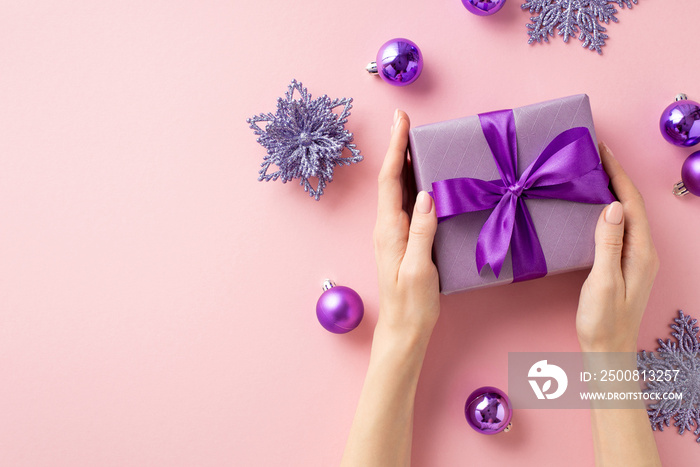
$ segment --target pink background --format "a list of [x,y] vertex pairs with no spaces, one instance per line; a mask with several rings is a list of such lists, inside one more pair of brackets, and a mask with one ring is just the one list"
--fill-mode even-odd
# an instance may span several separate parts
[[[670,146],[658,133],[658,115],[680,90],[700,99],[694,35],[700,13],[697,0],[643,1],[632,10],[621,10],[602,57],[581,48],[577,41],[528,46],[525,25],[530,15],[512,0],[493,18],[471,16],[457,0],[421,1],[231,1],[3,2],[0,24],[0,460],[1,466],[258,465],[326,466],[339,463],[363,379],[378,309],[371,234],[375,220],[376,178],[388,140],[393,109],[399,107],[421,124],[583,92],[590,94],[598,135],[609,144],[644,195],[662,265],[642,327],[639,348],[654,349],[680,307],[699,318],[700,199],[676,199],[669,193],[690,150]],[[418,388],[413,465],[593,465],[588,411],[515,411],[512,433],[484,438],[469,429],[462,415],[464,399],[476,386],[493,385],[507,389],[507,351],[577,351],[574,321],[579,290],[586,271],[446,297]],[[301,80],[315,96],[354,97],[355,105],[348,126],[365,158],[358,166],[340,168],[320,203],[313,200],[296,185],[255,181],[263,152],[244,119],[273,109],[292,77]],[[403,35],[418,43],[426,57],[423,77],[409,88],[394,88],[363,71],[384,40]],[[366,318],[356,331],[339,337],[321,329],[313,309],[325,276],[356,289],[366,301]],[[665,465],[696,466],[700,451],[691,434],[679,437],[672,428],[656,436]]]

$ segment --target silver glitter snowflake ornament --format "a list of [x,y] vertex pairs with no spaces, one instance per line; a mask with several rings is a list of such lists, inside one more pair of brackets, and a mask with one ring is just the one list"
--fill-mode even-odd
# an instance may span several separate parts
[[[671,334],[677,342],[659,340],[658,355],[644,351],[637,358],[639,371],[645,370],[647,375],[665,375],[661,377],[655,377],[653,381],[646,377],[647,388],[643,392],[663,394],[665,393],[682,394],[682,399],[666,399],[650,404],[647,410],[653,430],[662,430],[669,426],[672,418],[681,435],[687,430],[693,432],[696,436],[700,435],[700,342],[698,338],[700,327],[696,326],[697,321],[679,310],[679,316],[670,327],[674,330]],[[700,444],[700,436],[695,440]]]
[[[277,113],[258,114],[246,121],[258,136],[257,142],[267,149],[259,174],[258,181],[267,181],[281,179],[283,184],[296,178],[300,179],[300,183],[312,198],[319,200],[327,184],[332,181],[334,167],[360,162],[363,158],[353,142],[353,134],[343,128],[350,114],[352,98],[330,99],[326,94],[314,100],[302,83],[292,80],[284,97],[277,100]],[[279,168],[276,172],[268,174],[268,170],[273,163]],[[342,152],[346,147],[351,153],[351,157],[342,157]],[[313,187],[309,179],[314,177],[318,179],[317,186]],[[339,115],[332,111],[337,107],[343,107]],[[257,125],[262,122],[266,123],[264,130]],[[299,95],[298,99],[293,98],[295,89]]]
[[531,23],[527,25],[530,44],[535,41],[542,44],[542,41],[549,42],[549,36],[555,37],[555,28],[559,34],[565,43],[571,37],[577,38],[583,42],[582,46],[602,54],[602,48],[609,36],[604,33],[608,30],[600,23],[618,22],[615,4],[621,8],[632,8],[632,4],[637,4],[638,0],[529,0],[521,5],[521,9],[529,9],[530,13],[538,15],[530,18]]

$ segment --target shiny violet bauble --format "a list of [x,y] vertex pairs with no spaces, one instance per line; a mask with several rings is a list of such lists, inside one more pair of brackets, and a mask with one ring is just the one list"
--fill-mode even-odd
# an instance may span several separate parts
[[362,299],[353,289],[342,286],[338,286],[330,280],[326,280],[323,285],[324,291],[318,300],[316,307],[316,312],[318,320],[325,329],[333,333],[340,334],[346,333],[356,328],[360,323],[364,314],[364,307]]
[[404,86],[413,83],[421,74],[423,67],[423,60],[421,52],[417,45],[413,42],[407,39],[401,38],[395,38],[382,45],[377,54],[376,61],[369,64],[366,69],[370,74],[378,74],[383,81],[396,86]]
[[663,136],[669,143],[679,146],[687,147],[692,146],[700,142],[700,104],[692,100],[688,100],[686,95],[680,93],[676,98],[676,102],[669,105],[663,112],[660,119],[660,129]]
[[511,427],[512,410],[510,401],[507,395],[498,388],[485,386],[477,389],[470,394],[465,404],[465,416],[468,423],[474,430],[480,433],[490,435],[504,431],[505,432],[509,431]]
[[501,9],[505,5],[506,0],[462,0],[463,5],[472,13],[480,16],[484,16],[491,15],[495,13]]
[[681,170],[681,176],[682,180],[674,185],[673,193],[679,196],[683,196],[689,193],[700,197],[700,151],[696,151],[689,156],[684,163]]

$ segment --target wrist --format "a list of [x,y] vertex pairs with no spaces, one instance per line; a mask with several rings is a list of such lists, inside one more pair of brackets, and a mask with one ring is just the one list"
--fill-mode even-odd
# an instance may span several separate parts
[[579,331],[578,336],[579,344],[582,352],[590,352],[637,353],[637,333],[616,331],[607,328],[604,332],[599,332],[594,334],[582,335]]
[[430,335],[419,331],[402,328],[395,328],[389,326],[380,319],[375,328],[372,346],[372,352],[373,356],[384,355],[393,360],[402,362],[400,364],[408,364],[415,363],[422,367],[422,362],[427,351]]
[[611,342],[607,341],[603,342],[590,342],[579,339],[579,344],[582,352],[587,353],[637,353],[636,342]]
[[593,377],[586,382],[589,392],[613,395],[600,399],[590,399],[591,409],[637,409],[644,408],[644,402],[641,398],[641,384],[642,378],[637,368],[637,354],[633,352],[588,352],[583,354],[583,365],[586,372]]
[[399,326],[394,325],[383,319],[380,314],[374,333],[374,341],[391,346],[398,351],[410,353],[421,352],[425,352],[432,334],[433,326],[427,328],[423,327]]
[[372,344],[368,374],[379,375],[383,378],[388,378],[393,384],[397,384],[406,390],[415,391],[427,349],[428,340],[414,334],[406,333],[399,333],[381,326],[378,322],[375,331]]

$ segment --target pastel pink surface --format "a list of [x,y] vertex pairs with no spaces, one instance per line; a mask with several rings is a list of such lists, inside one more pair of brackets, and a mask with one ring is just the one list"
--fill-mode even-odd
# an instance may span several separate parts
[[[669,193],[690,150],[669,146],[658,133],[658,115],[680,90],[697,99],[700,68],[684,38],[696,26],[700,5],[696,0],[646,1],[619,14],[602,57],[582,49],[577,41],[528,47],[524,25],[530,16],[513,0],[493,17],[479,18],[466,11],[459,1],[236,2],[89,2],[5,3],[0,21],[0,214],[0,414],[0,466],[224,465],[333,465],[339,462],[363,380],[378,309],[372,235],[375,218],[376,183],[395,107],[405,109],[417,125],[584,92],[590,95],[598,137],[607,142],[644,195],[662,265],[642,327],[639,348],[654,349],[679,307],[699,318],[698,278],[700,199],[676,199]],[[415,419],[414,466],[468,465],[477,451],[482,465],[593,465],[588,412],[514,411],[512,432],[485,438],[468,428],[462,412],[465,399],[476,386],[493,385],[507,390],[508,351],[577,351],[574,323],[578,292],[587,272],[579,272],[442,298],[442,312],[421,377]],[[339,168],[321,201],[316,203],[296,185],[255,181],[263,151],[244,121],[255,113],[271,111],[293,76],[315,94],[356,99],[348,127],[366,158],[358,166]],[[417,83],[397,89],[367,75],[363,68],[383,42],[392,37],[408,37],[422,47],[426,66]],[[313,310],[325,276],[358,290],[366,304],[364,323],[344,337],[328,333],[318,323]],[[678,436],[672,428],[656,435],[664,465],[696,466],[699,448],[690,435]],[[480,331],[495,325],[498,339]]]

